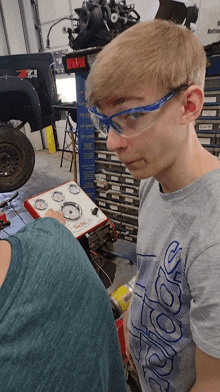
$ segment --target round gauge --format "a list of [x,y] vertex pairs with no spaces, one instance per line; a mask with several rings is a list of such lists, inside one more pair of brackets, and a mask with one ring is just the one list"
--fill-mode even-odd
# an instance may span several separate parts
[[61,210],[63,213],[65,218],[71,220],[76,220],[80,218],[82,214],[82,210],[80,206],[77,204],[73,202],[66,202],[61,206]]
[[80,191],[80,189],[78,185],[76,184],[71,184],[69,187],[69,192],[73,194],[78,194]]
[[52,199],[57,202],[61,202],[64,201],[65,197],[63,193],[59,191],[55,191],[52,196]]
[[48,203],[43,199],[37,199],[34,204],[34,207],[39,210],[44,210],[48,208]]

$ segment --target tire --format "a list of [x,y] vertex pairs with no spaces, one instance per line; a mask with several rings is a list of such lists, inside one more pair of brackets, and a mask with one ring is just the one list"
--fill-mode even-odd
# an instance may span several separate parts
[[35,162],[35,155],[34,150],[30,141],[21,131],[9,126],[1,126],[0,129],[0,193],[6,192],[10,192],[16,190],[22,186],[27,182],[33,171]]

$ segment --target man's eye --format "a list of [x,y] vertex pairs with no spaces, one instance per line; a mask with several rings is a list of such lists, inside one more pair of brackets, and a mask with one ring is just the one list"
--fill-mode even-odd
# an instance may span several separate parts
[[134,120],[136,120],[145,114],[142,112],[133,112],[135,113],[131,113],[128,115],[129,119]]

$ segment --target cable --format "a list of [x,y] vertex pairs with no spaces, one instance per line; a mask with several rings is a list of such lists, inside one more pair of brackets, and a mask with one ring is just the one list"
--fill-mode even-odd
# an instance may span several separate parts
[[26,223],[20,215],[11,204],[10,202],[10,206],[19,217],[24,224],[25,226],[26,224]]
[[80,21],[78,20],[80,19],[68,17],[65,17],[52,24],[48,32],[46,42],[46,47],[49,48],[50,48],[50,43],[49,36],[51,31],[54,26],[64,20]]
[[9,234],[3,229],[2,231],[7,235],[9,236]]
[[16,191],[15,193],[11,195],[9,199],[5,200],[3,200],[0,204],[0,208],[3,208],[4,207],[10,202],[18,196],[18,192]]
[[115,287],[113,283],[108,275],[100,265],[96,262],[94,257],[93,255],[93,251],[90,251],[90,254],[93,260],[93,261],[106,276],[108,279],[113,289],[113,291],[115,291]]

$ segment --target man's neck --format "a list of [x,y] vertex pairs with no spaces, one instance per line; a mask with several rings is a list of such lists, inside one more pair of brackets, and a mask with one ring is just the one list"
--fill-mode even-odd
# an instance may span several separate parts
[[220,167],[220,160],[202,147],[197,137],[192,138],[190,146],[185,153],[181,156],[177,160],[166,172],[160,174],[157,179],[161,185],[163,193],[171,193],[183,188],[192,183],[199,178],[205,174],[214,170]]
[[11,246],[9,242],[4,240],[1,240],[0,243],[0,287],[1,287],[4,281],[8,271],[10,265],[11,259]]

